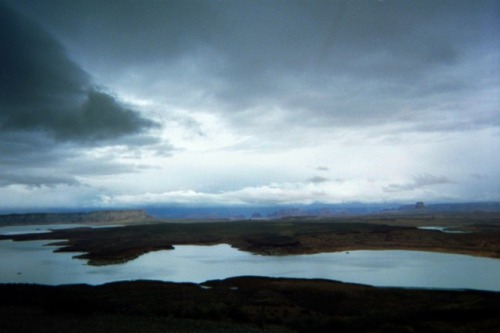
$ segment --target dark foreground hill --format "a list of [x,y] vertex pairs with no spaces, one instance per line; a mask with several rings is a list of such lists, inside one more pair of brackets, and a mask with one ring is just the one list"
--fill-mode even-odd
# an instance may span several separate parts
[[122,282],[99,286],[71,285],[53,287],[34,285],[0,285],[0,331],[5,333],[16,332],[135,332],[362,332],[497,332],[500,325],[500,293],[469,291],[415,290],[390,288],[378,288],[320,280],[276,279],[268,278],[241,277],[217,281],[207,282],[201,285],[184,283],[166,283],[150,281]]

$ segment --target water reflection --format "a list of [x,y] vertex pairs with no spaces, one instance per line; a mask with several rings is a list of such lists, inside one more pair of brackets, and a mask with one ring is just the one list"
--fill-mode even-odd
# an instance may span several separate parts
[[471,233],[467,231],[453,229],[452,227],[436,226],[420,226],[422,227],[418,227],[418,229],[425,230],[429,230],[438,231],[446,233]]
[[89,266],[82,260],[72,259],[74,253],[52,253],[53,247],[41,246],[48,241],[15,242],[9,241],[0,241],[0,283],[15,282],[50,284],[86,283],[95,285],[114,281],[144,279],[180,282],[199,282],[236,276],[249,275],[300,278],[319,278],[381,286],[493,290],[500,291],[500,260],[460,255],[410,251],[356,251],[307,255],[279,256],[260,256],[236,250],[225,244],[213,246],[176,246],[175,250],[151,252],[127,263],[107,266]]
[[6,226],[0,227],[0,235],[15,235],[28,234],[47,233],[51,231],[51,230],[68,229],[85,227],[90,228],[110,228],[124,226],[122,225],[95,225],[73,224],[45,224],[43,225],[37,225],[15,226]]

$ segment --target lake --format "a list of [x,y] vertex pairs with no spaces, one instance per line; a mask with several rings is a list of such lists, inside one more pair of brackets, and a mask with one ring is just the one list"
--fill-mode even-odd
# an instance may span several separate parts
[[82,283],[96,285],[115,281],[145,279],[178,282],[191,282],[200,283],[208,280],[247,275],[296,278],[318,278],[380,286],[421,288],[469,289],[500,291],[500,260],[462,255],[412,251],[355,251],[306,255],[274,256],[255,255],[235,249],[225,244],[210,246],[175,246],[175,250],[153,251],[127,263],[104,266],[87,266],[86,261],[72,258],[78,253],[52,253],[55,247],[43,246],[51,241],[34,241],[16,242],[5,240],[0,242],[0,283],[35,283],[52,285]]
[[123,225],[95,225],[73,224],[45,224],[43,225],[32,225],[12,226],[8,226],[0,227],[0,235],[12,235],[27,234],[46,233],[52,230],[65,229],[77,228],[81,227],[100,228],[108,228],[119,227]]

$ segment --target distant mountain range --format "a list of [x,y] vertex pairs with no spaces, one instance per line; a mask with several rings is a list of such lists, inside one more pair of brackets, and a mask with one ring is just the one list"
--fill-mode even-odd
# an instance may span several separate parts
[[314,204],[310,205],[246,207],[237,206],[233,207],[149,207],[144,209],[150,214],[160,219],[208,219],[212,220],[225,219],[231,219],[235,220],[244,219],[277,219],[289,217],[323,217],[349,215],[361,215],[383,213],[411,211],[432,212],[473,212],[475,211],[500,212],[500,202],[457,203],[437,204],[425,204],[424,201],[410,205],[402,205],[398,203],[357,203],[335,204]]
[[223,219],[275,219],[293,216],[332,216],[350,214],[367,214],[389,210],[397,210],[400,204],[388,203],[378,204],[348,203],[346,204],[323,204],[301,205],[252,206],[226,206],[198,207],[176,206],[164,206],[146,207],[145,210],[150,214],[160,219],[210,219],[214,220]]
[[418,203],[414,205],[404,205],[398,208],[399,211],[412,210],[418,210],[420,209],[433,212],[500,212],[500,202],[477,202],[475,203],[449,203],[429,204],[427,205],[422,203],[423,205],[422,207],[418,207]]
[[0,226],[13,225],[60,224],[129,224],[151,222],[158,220],[242,220],[246,219],[257,220],[268,220],[292,217],[326,217],[358,215],[402,213],[435,213],[440,212],[447,213],[476,212],[500,212],[500,202],[452,203],[425,204],[423,201],[410,205],[403,205],[395,203],[384,203],[368,204],[358,203],[336,204],[315,204],[311,205],[251,207],[245,206],[203,207],[163,206],[147,207],[141,210],[98,210],[86,212],[62,212],[6,214],[0,216]]

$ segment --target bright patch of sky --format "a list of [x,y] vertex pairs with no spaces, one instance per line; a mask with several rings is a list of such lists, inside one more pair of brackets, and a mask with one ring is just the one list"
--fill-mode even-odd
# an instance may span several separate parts
[[0,209],[59,207],[124,207],[160,204],[221,205],[250,205],[361,202],[466,201],[500,201],[500,45],[498,41],[500,4],[496,1],[246,1],[6,1],[0,4],[0,40],[2,44],[0,90]]

